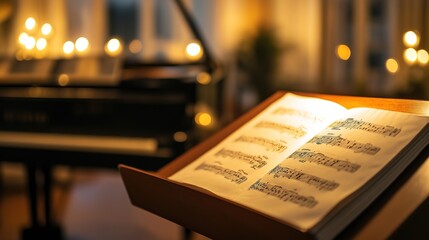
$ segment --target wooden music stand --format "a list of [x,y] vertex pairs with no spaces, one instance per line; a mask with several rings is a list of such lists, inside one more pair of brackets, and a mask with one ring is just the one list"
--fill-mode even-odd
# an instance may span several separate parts
[[[276,238],[299,239],[309,239],[313,237],[308,233],[303,233],[271,217],[210,193],[205,190],[179,184],[167,178],[203,154],[245,123],[251,119],[276,100],[285,94],[285,92],[278,92],[262,103],[205,141],[198,145],[155,173],[148,172],[123,165],[118,166],[132,204],[163,217],[192,230],[214,239],[272,239]],[[393,235],[421,205],[425,203],[429,195],[429,146],[420,155],[382,195],[341,233],[339,237],[362,239],[384,239]],[[357,107],[370,107],[411,113],[429,116],[429,101],[340,96],[320,94],[298,93],[298,94],[325,99],[336,102],[348,108]],[[429,231],[424,229],[416,229],[420,231]]]

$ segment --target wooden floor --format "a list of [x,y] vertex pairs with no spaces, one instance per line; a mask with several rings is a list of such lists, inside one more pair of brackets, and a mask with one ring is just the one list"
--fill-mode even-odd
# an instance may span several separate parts
[[[56,179],[53,190],[54,218],[62,227],[66,240],[92,240],[100,239],[109,240],[124,239],[131,240],[135,239],[156,240],[169,239],[167,240],[183,239],[183,229],[175,224],[131,205],[117,170],[73,169],[65,167],[55,168],[54,177]],[[29,225],[29,205],[26,192],[24,168],[18,164],[4,163],[0,164],[2,181],[0,193],[0,240],[20,240],[21,229]],[[190,239],[207,239],[201,235],[193,233]]]

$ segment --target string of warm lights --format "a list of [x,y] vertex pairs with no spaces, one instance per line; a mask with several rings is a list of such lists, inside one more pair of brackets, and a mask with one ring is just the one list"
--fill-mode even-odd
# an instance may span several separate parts
[[[403,43],[405,47],[403,54],[403,59],[406,64],[411,66],[417,64],[421,66],[426,66],[429,61],[429,56],[428,52],[424,49],[416,49],[419,45],[420,41],[420,37],[417,31],[406,31],[403,36]],[[391,73],[396,73],[399,69],[399,64],[397,60],[393,58],[389,58],[385,64],[387,70]]]
[[[408,31],[404,33],[402,41],[405,47],[403,54],[403,58],[405,63],[410,66],[417,64],[421,66],[426,66],[429,61],[429,56],[428,52],[424,49],[420,49],[416,50],[419,45],[420,41],[420,37],[417,31]],[[399,71],[399,64],[397,60],[393,58],[389,58],[385,64],[387,71],[393,74]]]
[[428,52],[424,49],[415,50],[418,46],[420,41],[420,37],[418,33],[414,31],[409,31],[404,34],[403,39],[404,46],[408,48],[404,50],[404,59],[406,63],[410,65],[415,65],[413,64],[417,63],[422,66],[425,66],[429,61],[429,56]]
[[[54,29],[50,23],[43,23],[40,28],[38,28],[39,24],[34,17],[29,17],[25,20],[24,27],[24,31],[21,32],[18,37],[18,47],[16,55],[16,60],[29,60],[33,58],[41,58],[46,57],[47,51],[50,48],[49,41],[52,37]],[[62,55],[67,58],[74,57],[75,55],[80,56],[86,56],[90,51],[91,44],[87,38],[82,36],[78,38],[74,41],[70,40],[65,41],[62,46]],[[116,57],[121,55],[123,51],[123,44],[119,38],[112,38],[107,41],[104,47],[104,50],[106,54],[112,57]],[[185,46],[185,54],[186,58],[192,61],[197,61],[201,59],[204,53],[199,42],[191,42]],[[137,54],[142,51],[143,46],[141,40],[135,39],[129,43],[128,48],[129,52],[133,54]],[[197,81],[203,84],[208,84],[211,80],[210,75],[200,75]]]
[[16,53],[16,59],[21,60],[28,60],[33,58],[41,58],[45,57],[48,45],[48,41],[52,34],[53,30],[51,24],[45,23],[39,28],[37,28],[38,24],[36,20],[32,17],[28,17],[24,23],[24,31],[21,32],[18,37],[18,49]]
[[[406,64],[411,66],[417,64],[421,66],[426,66],[429,61],[429,53],[424,49],[416,49],[419,45],[420,41],[420,37],[417,31],[407,31],[403,36],[403,43],[405,47],[403,54],[403,58]],[[349,47],[344,44],[339,44],[336,49],[336,54],[339,59],[345,61],[349,60],[351,56],[351,51]],[[385,67],[388,72],[393,74],[399,71],[399,65],[398,61],[394,58],[388,58],[385,63]]]

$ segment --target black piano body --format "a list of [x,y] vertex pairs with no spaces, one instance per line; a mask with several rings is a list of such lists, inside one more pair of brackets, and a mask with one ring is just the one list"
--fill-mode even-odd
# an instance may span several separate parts
[[[41,80],[25,81],[14,83],[14,78],[4,78],[0,90],[0,147],[2,160],[31,161],[41,155],[45,160],[55,159],[52,164],[61,164],[85,166],[116,167],[118,163],[126,163],[136,167],[151,170],[156,170],[182,153],[195,142],[194,134],[196,129],[194,120],[198,74],[208,71],[204,65],[192,64],[188,65],[132,64],[120,66],[121,72],[115,80],[109,80],[102,84],[93,82],[100,81],[99,75],[92,78],[60,72],[67,60],[52,60],[53,73],[40,84]],[[92,58],[102,67],[106,58]],[[116,148],[106,143],[106,139],[112,142],[116,141]],[[116,65],[123,64],[117,59],[109,59]],[[59,82],[67,75],[67,84]],[[22,62],[11,60],[13,64],[22,64]],[[24,67],[18,67],[22,76]],[[46,154],[59,156],[46,158]],[[33,61],[25,61],[27,65]],[[32,63],[38,65],[37,60]],[[54,141],[55,136],[59,141]],[[131,144],[135,147],[126,146]]]

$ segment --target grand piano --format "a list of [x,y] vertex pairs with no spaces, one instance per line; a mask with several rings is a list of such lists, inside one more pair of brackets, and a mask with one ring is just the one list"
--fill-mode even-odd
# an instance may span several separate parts
[[[191,15],[180,0],[174,2],[203,50],[204,56],[198,61],[180,64],[164,62],[146,63],[131,61],[119,57],[99,56],[53,59],[23,60],[7,57],[0,59],[0,161],[20,162],[26,165],[30,203],[31,226],[23,230],[22,239],[58,239],[62,237],[61,228],[52,221],[51,212],[51,198],[52,170],[56,165],[87,167],[115,168],[121,163],[147,170],[156,170],[175,158],[198,141],[194,107],[197,102],[198,79],[202,76],[211,80],[211,84],[221,84],[222,77],[220,65],[213,58]],[[37,192],[39,188],[36,176],[39,170],[43,175],[44,214],[38,212]],[[96,69],[87,69],[91,66]]]

